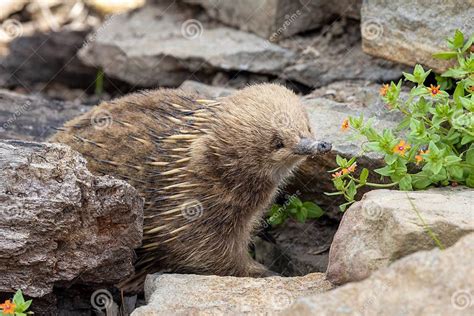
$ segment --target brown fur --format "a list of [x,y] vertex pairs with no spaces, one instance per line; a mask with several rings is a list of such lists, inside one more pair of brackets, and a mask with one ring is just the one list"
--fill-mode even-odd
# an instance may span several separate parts
[[[248,247],[252,231],[275,196],[278,189],[305,156],[293,154],[292,150],[302,137],[312,138],[307,116],[295,94],[280,85],[264,84],[249,87],[217,101],[200,100],[181,91],[164,89],[136,93],[108,102],[104,102],[89,112],[67,123],[62,131],[55,135],[51,141],[65,143],[86,156],[90,171],[100,174],[109,174],[126,180],[139,190],[146,201],[143,246],[138,250],[137,277],[160,270],[167,269],[175,272],[241,276],[266,276],[268,271],[248,255]],[[276,143],[283,141],[284,148],[277,149]]]

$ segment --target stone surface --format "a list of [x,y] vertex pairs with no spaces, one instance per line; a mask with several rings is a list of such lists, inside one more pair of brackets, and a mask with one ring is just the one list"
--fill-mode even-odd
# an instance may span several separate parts
[[245,31],[250,31],[270,40],[275,41],[292,35],[301,32],[317,28],[336,16],[349,16],[355,18],[360,18],[360,9],[362,1],[358,0],[354,1],[350,0],[337,1],[337,4],[332,3],[320,0],[314,1],[303,0],[299,1],[289,0],[245,0],[241,1],[201,0],[185,0],[185,2],[202,5],[208,14],[226,24],[236,27]]
[[56,131],[54,128],[61,127],[66,121],[87,111],[90,107],[74,103],[49,100],[44,99],[40,96],[32,95],[27,96],[11,92],[7,90],[0,90],[0,139],[15,139],[41,141],[45,140]]
[[185,80],[222,70],[229,71],[242,71],[277,75],[292,56],[291,52],[254,35],[222,26],[215,26],[198,20],[192,10],[182,9],[173,2],[167,6],[165,4],[149,6],[128,14],[116,15],[104,22],[100,29],[89,38],[86,45],[80,52],[80,58],[88,64],[103,68],[106,74],[125,81],[135,86],[178,86]]
[[389,316],[402,315],[410,316],[427,315],[474,315],[474,233],[461,239],[453,246],[443,251],[437,249],[415,253],[402,259],[383,269],[374,273],[364,281],[347,284],[328,292],[300,299],[282,314],[290,316],[323,315],[385,315]]
[[444,247],[448,247],[455,243],[461,237],[474,231],[474,190],[458,186],[457,188],[447,188],[431,189],[426,191],[406,192],[391,190],[374,190],[364,195],[363,199],[352,206],[346,211],[331,246],[327,276],[332,283],[339,284],[361,280],[369,276],[371,272],[388,265],[398,259],[420,250],[428,250],[437,246],[431,235],[431,232],[436,236]]
[[456,29],[461,29],[469,37],[473,33],[472,21],[474,14],[474,0],[468,0],[456,1],[428,0],[412,1],[408,0],[396,1],[374,0],[363,1],[361,12],[362,21],[361,28],[363,39],[363,50],[372,55],[413,66],[418,62],[440,73],[444,71],[449,67],[450,63],[443,60],[433,59],[432,54],[439,51],[447,50],[445,41],[446,37],[451,37]]
[[302,277],[284,278],[279,277],[259,278],[245,278],[172,274],[148,275],[145,285],[145,293],[147,305],[136,309],[132,314],[133,316],[152,315],[221,315],[238,314],[261,315],[275,314],[291,305],[296,298],[313,294],[321,293],[332,288],[331,284],[324,279],[324,275],[319,272]]
[[0,212],[2,219],[0,226],[0,292],[11,292],[21,288],[25,294],[34,297],[40,297],[52,292],[53,287],[67,287],[73,284],[82,284],[95,285],[113,284],[130,275],[133,271],[134,249],[141,245],[143,214],[143,202],[136,190],[125,182],[108,176],[98,177],[91,174],[86,168],[86,160],[65,145],[14,141],[1,141],[0,146]]
[[61,30],[63,31],[48,33],[36,33],[32,35],[24,36],[16,38],[10,43],[8,54],[0,60],[0,86],[4,87],[11,86],[21,86],[30,91],[35,83],[41,83],[45,85],[54,82],[60,82],[71,87],[89,88],[93,83],[96,77],[97,70],[82,63],[76,55],[78,50],[82,47],[86,34],[91,30],[75,31]]
[[6,18],[11,14],[21,10],[28,1],[26,0],[3,0],[0,4],[0,21],[4,20]]
[[212,86],[204,84],[200,82],[189,80],[187,80],[181,84],[179,88],[189,93],[196,93],[203,96],[210,98],[216,98],[226,96],[231,94],[236,89],[226,87],[216,86]]
[[408,67],[400,66],[388,61],[365,54],[362,50],[361,43],[360,26],[358,22],[345,19],[341,19],[325,27],[322,31],[300,36],[295,36],[279,43],[284,47],[296,52],[297,56],[288,67],[286,67],[281,77],[285,79],[298,82],[310,87],[318,88],[340,80],[366,80],[380,83],[399,79],[404,71],[409,71]]

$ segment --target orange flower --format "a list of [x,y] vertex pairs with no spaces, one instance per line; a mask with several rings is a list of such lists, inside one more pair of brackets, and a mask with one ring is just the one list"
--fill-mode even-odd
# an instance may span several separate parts
[[338,171],[340,172],[333,173],[332,176],[333,178],[337,178],[341,176],[342,176],[342,171]]
[[429,152],[429,150],[423,151],[424,150],[420,150],[418,155],[415,156],[416,164],[418,165],[423,159],[422,155],[430,153]]
[[349,121],[346,117],[346,119],[344,119],[342,125],[341,124],[341,129],[342,131],[346,131],[350,126]]
[[384,85],[380,88],[379,92],[381,96],[385,96],[387,93],[389,89],[389,84],[382,84]]
[[348,169],[349,172],[354,172],[357,166],[357,163],[353,163]]
[[436,95],[440,93],[440,85],[439,85],[435,87],[435,86],[431,84],[429,88],[427,88],[433,97],[437,96]]
[[12,303],[11,300],[7,300],[2,304],[0,304],[0,308],[1,310],[2,308],[3,314],[7,315],[8,314],[12,314],[12,316],[15,312],[15,310],[16,304]]
[[402,140],[392,149],[393,153],[396,153],[402,156],[405,154],[405,153],[411,146],[408,144],[403,140]]
[[343,168],[342,170],[342,174],[345,175],[351,172],[346,168]]

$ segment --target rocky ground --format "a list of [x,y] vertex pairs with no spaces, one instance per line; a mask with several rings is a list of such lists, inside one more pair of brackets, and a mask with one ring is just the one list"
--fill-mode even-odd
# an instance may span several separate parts
[[[447,2],[443,1],[392,2],[380,1],[341,1],[330,6],[324,1],[222,1],[180,0],[118,1],[115,7],[106,1],[10,1],[0,3],[0,215],[0,299],[19,288],[34,300],[33,309],[39,314],[86,315],[98,314],[167,315],[171,314],[210,315],[234,314],[333,315],[472,315],[474,311],[474,235],[473,191],[463,187],[409,193],[386,190],[371,191],[345,212],[344,218],[337,208],[339,201],[322,194],[333,189],[329,173],[336,155],[349,157],[360,154],[360,140],[348,139],[339,127],[347,115],[362,114],[374,118],[374,128],[394,127],[400,118],[388,110],[378,96],[380,84],[398,79],[417,62],[441,72],[450,64],[432,60],[431,53],[443,49],[443,41],[456,27],[471,33],[474,7],[470,1]],[[251,247],[256,259],[283,276],[263,279],[166,274],[148,276],[144,296],[122,297],[113,285],[133,272],[134,249],[141,244],[143,204],[132,186],[108,176],[96,177],[89,172],[82,157],[65,146],[47,143],[48,138],[64,123],[102,101],[137,90],[160,87],[180,88],[210,98],[225,96],[246,85],[261,82],[279,82],[299,93],[316,136],[334,144],[329,156],[307,160],[279,198],[295,194],[303,200],[316,202],[327,211],[323,218],[302,224],[292,220],[276,228],[262,228]],[[359,166],[373,168],[381,165],[381,157],[362,153]],[[426,226],[439,237],[443,250],[429,236]]]

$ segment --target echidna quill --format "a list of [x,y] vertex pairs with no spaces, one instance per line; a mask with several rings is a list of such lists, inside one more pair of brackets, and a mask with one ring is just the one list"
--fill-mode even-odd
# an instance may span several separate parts
[[145,91],[128,95],[110,102],[104,102],[87,113],[69,122],[51,140],[67,144],[87,157],[89,170],[97,174],[108,174],[125,180],[137,188],[145,200],[144,244],[137,251],[138,259],[134,279],[126,284],[139,285],[146,274],[163,270],[186,273],[260,277],[271,275],[270,271],[249,256],[248,247],[253,229],[260,223],[263,213],[273,200],[279,188],[305,158],[329,151],[331,144],[315,141],[307,116],[297,96],[289,90],[277,84],[262,84],[248,87],[218,100],[202,100],[178,90],[165,89]]

